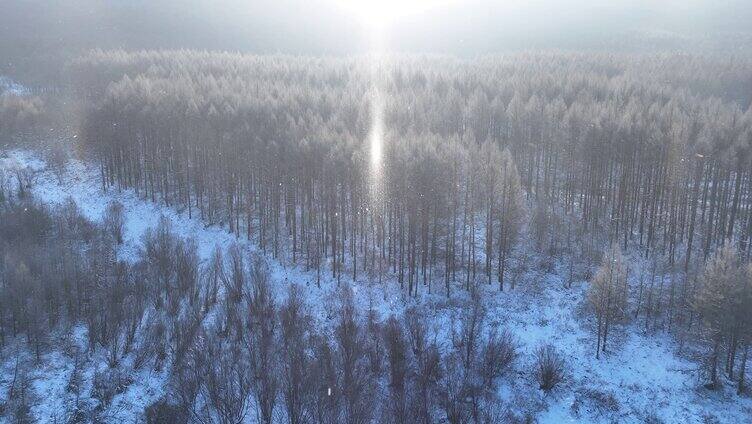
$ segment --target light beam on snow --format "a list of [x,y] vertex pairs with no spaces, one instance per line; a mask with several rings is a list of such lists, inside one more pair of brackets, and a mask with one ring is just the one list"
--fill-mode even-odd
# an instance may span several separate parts
[[379,207],[382,191],[383,163],[384,137],[384,108],[382,83],[383,79],[382,74],[385,60],[384,49],[384,26],[374,24],[371,28],[371,53],[369,57],[370,77],[370,89],[369,98],[371,110],[371,117],[369,137],[369,172],[371,192],[371,207]]
[[372,114],[371,131],[369,136],[370,146],[370,164],[374,172],[375,171],[379,171],[383,161],[383,136],[383,106],[381,97],[378,91],[374,91],[371,101],[372,103]]

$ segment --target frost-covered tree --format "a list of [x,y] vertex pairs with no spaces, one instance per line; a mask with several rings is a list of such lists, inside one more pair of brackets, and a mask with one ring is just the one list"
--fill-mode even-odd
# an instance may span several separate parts
[[705,267],[701,280],[701,286],[697,289],[694,301],[695,308],[700,315],[707,331],[707,336],[711,343],[712,347],[708,363],[708,374],[712,387],[716,387],[718,383],[718,377],[717,372],[721,345],[728,329],[732,300],[731,295],[740,278],[738,255],[732,247],[726,246],[717,251],[714,256],[710,258]]
[[599,358],[601,352],[606,352],[608,334],[612,326],[625,317],[628,298],[628,292],[627,271],[621,251],[618,245],[613,245],[603,256],[603,262],[592,280],[588,294],[590,304],[595,314],[597,338],[596,351],[596,358]]

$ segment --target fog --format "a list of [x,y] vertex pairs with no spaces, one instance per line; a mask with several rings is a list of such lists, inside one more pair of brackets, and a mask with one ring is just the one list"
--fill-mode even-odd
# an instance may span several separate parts
[[[30,71],[53,70],[58,66],[38,66],[40,59],[49,61],[68,53],[93,48],[193,48],[228,50],[258,53],[279,53],[313,55],[340,55],[361,53],[370,49],[368,27],[353,4],[380,4],[369,0],[164,0],[160,1],[140,0],[2,0],[0,19],[0,53],[4,73],[19,74],[23,68],[27,77]],[[465,0],[422,1],[431,7],[422,7],[420,13],[404,14],[388,23],[386,44],[392,51],[436,53],[469,56],[523,49],[601,49],[611,51],[695,50],[737,50],[736,40],[749,36],[748,22],[752,22],[752,4],[743,0],[670,0],[666,1],[632,0],[601,1],[595,0]]]

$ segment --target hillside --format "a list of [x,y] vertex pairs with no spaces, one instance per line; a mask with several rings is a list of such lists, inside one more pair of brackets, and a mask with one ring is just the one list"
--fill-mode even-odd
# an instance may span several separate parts
[[[556,260],[550,272],[545,271],[544,260],[525,242],[531,264],[526,272],[518,277],[514,290],[500,293],[492,287],[484,287],[489,328],[507,328],[519,342],[520,357],[511,374],[503,378],[498,390],[502,407],[521,417],[529,414],[540,422],[708,422],[743,422],[751,415],[752,405],[749,398],[738,398],[730,387],[714,393],[702,388],[696,372],[698,366],[691,360],[692,346],[680,347],[672,337],[661,330],[644,331],[641,320],[634,319],[618,332],[611,352],[595,360],[593,322],[584,309],[588,282],[575,280],[571,288],[565,288],[565,266]],[[131,262],[142,247],[141,238],[146,227],[155,227],[162,216],[168,218],[176,235],[195,238],[202,263],[207,261],[216,244],[225,248],[239,242],[247,255],[257,249],[219,226],[207,226],[198,219],[189,219],[185,210],[180,212],[137,197],[132,191],[101,190],[96,168],[75,159],[67,165],[62,184],[34,151],[12,151],[2,162],[4,169],[28,166],[35,170],[34,197],[44,203],[59,204],[69,198],[73,199],[87,218],[100,222],[106,205],[113,200],[121,201],[125,208],[124,243],[118,249],[118,258]],[[448,298],[443,294],[421,294],[419,299],[406,298],[394,279],[378,285],[363,277],[355,281],[345,278],[339,285],[352,286],[360,314],[373,307],[382,321],[392,314],[401,315],[409,305],[421,304],[429,318],[431,332],[444,350],[451,347],[450,329],[469,300],[465,293],[458,292]],[[40,364],[29,358],[34,398],[31,411],[38,421],[52,422],[69,416],[73,400],[67,389],[74,367],[71,349],[85,350],[84,328],[76,327],[73,332],[54,336]],[[316,275],[290,263],[288,254],[283,259],[270,261],[275,295],[281,302],[290,283],[303,289],[306,309],[313,319],[312,325],[324,332],[331,331],[330,317],[337,289],[337,281],[325,276],[319,289],[315,284]],[[115,395],[103,413],[107,420],[124,422],[143,419],[143,407],[160,399],[165,393],[170,368],[131,370],[124,360],[122,367],[132,382]],[[532,372],[532,352],[543,342],[552,344],[565,356],[566,376],[564,383],[550,394],[538,390]],[[80,402],[98,403],[91,394],[94,372],[108,368],[102,351],[86,354],[81,365],[83,389]],[[6,387],[13,376],[18,341],[3,348],[4,364],[0,387]],[[631,260],[632,278],[639,276],[639,260]],[[636,281],[629,281],[635,291]]]

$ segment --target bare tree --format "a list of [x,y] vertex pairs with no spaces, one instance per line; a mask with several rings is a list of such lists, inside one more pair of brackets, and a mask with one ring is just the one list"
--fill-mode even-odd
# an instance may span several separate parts
[[471,418],[471,404],[467,401],[470,389],[468,385],[467,374],[464,368],[462,356],[458,355],[448,355],[444,361],[444,371],[439,390],[439,404],[445,415],[448,422],[452,424],[457,424],[469,422]]
[[248,370],[259,413],[258,419],[264,423],[272,423],[278,392],[280,388],[277,349],[278,324],[277,311],[271,290],[269,273],[266,263],[262,257],[256,257],[253,262],[251,272],[251,281],[244,294],[246,305],[248,330],[245,334],[245,345],[250,363]]
[[334,330],[334,338],[336,342],[337,350],[338,377],[339,386],[338,390],[342,398],[342,419],[347,422],[356,424],[369,422],[373,411],[369,404],[373,390],[373,384],[369,374],[364,339],[361,326],[358,321],[352,290],[348,287],[343,287],[340,291],[339,317]]
[[248,364],[244,362],[240,351],[237,347],[224,343],[217,334],[207,333],[194,348],[192,365],[200,372],[199,380],[202,384],[202,389],[197,396],[203,397],[206,407],[197,414],[197,418],[203,422],[216,422],[222,424],[237,424],[242,423],[251,411],[251,396],[254,385],[246,370]]
[[281,341],[279,346],[281,361],[280,372],[282,383],[281,391],[287,419],[290,424],[298,424],[309,422],[313,417],[310,410],[312,398],[311,362],[306,351],[308,349],[306,324],[307,320],[299,288],[295,285],[290,285],[287,298],[285,302],[280,309]]
[[103,220],[104,226],[109,235],[111,235],[117,244],[122,244],[123,240],[124,216],[124,206],[119,201],[111,201],[109,204],[105,212]]
[[517,355],[517,343],[511,333],[507,330],[503,330],[499,333],[494,329],[484,342],[480,357],[479,371],[482,378],[484,387],[488,389],[492,389],[496,380],[502,376],[512,367]]
[[406,311],[405,315],[408,340],[414,363],[412,372],[414,404],[418,404],[413,413],[413,420],[425,424],[434,422],[433,416],[437,398],[438,386],[442,376],[442,370],[441,366],[442,358],[435,339],[430,341],[424,310],[411,309]]
[[222,250],[220,246],[216,246],[209,260],[204,267],[202,271],[202,283],[203,291],[202,298],[204,311],[208,312],[211,307],[217,303],[219,287],[227,284],[228,278],[226,274]]
[[387,361],[389,373],[389,392],[388,421],[396,423],[406,423],[409,421],[408,405],[408,399],[409,383],[408,378],[410,362],[410,358],[408,358],[408,348],[403,329],[401,325],[393,315],[387,321],[384,328],[384,335]]

